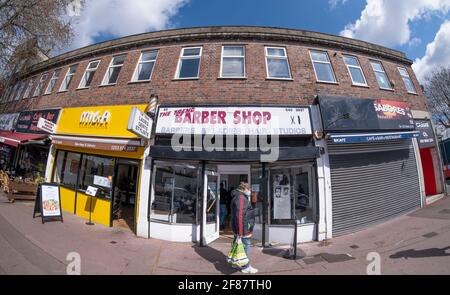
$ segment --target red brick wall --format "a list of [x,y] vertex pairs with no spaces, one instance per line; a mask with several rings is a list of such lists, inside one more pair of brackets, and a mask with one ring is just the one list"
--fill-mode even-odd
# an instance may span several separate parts
[[[105,105],[132,104],[149,102],[150,95],[155,92],[159,97],[159,103],[164,104],[293,104],[305,105],[311,104],[316,94],[335,95],[403,101],[408,102],[414,110],[427,110],[424,94],[410,66],[400,65],[407,68],[419,95],[408,94],[397,68],[398,64],[385,59],[381,60],[389,78],[395,85],[394,92],[379,89],[375,76],[369,64],[369,58],[378,58],[338,49],[325,49],[302,44],[284,43],[268,43],[257,41],[246,42],[214,41],[166,45],[158,47],[160,49],[150,82],[136,83],[129,83],[135,69],[141,50],[150,48],[135,48],[128,51],[127,57],[116,86],[99,86],[111,59],[112,54],[118,54],[118,52],[79,61],[77,71],[67,92],[56,94],[70,64],[64,66],[52,94],[3,104],[0,108],[0,112],[13,112],[31,109],[40,109],[52,107],[70,107],[90,105]],[[222,44],[244,44],[246,48],[246,79],[219,79]],[[267,80],[264,50],[264,45],[277,46],[286,46],[293,80],[291,81]],[[175,73],[181,48],[189,45],[204,45],[200,68],[200,78],[196,80],[174,80]],[[317,83],[309,54],[308,49],[318,49],[327,50],[339,84],[329,84]],[[352,86],[349,74],[342,58],[343,52],[358,56],[369,86],[365,87]],[[89,61],[101,58],[101,62],[92,82],[90,89],[76,90]],[[48,83],[53,72],[53,68],[49,73]],[[41,78],[38,74],[36,81]]]

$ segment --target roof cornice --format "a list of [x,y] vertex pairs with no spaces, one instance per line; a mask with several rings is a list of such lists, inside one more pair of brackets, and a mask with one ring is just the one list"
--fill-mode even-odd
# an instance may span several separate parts
[[43,62],[36,64],[27,70],[26,77],[48,69],[58,67],[84,58],[96,56],[112,52],[145,46],[151,46],[165,44],[170,44],[183,42],[221,40],[248,40],[282,42],[289,42],[335,48],[357,52],[384,58],[406,64],[411,65],[412,61],[406,57],[404,53],[378,45],[362,41],[344,37],[309,31],[293,29],[266,27],[240,26],[217,26],[213,27],[202,27],[175,29],[152,32],[128,36],[80,48],[57,56]]

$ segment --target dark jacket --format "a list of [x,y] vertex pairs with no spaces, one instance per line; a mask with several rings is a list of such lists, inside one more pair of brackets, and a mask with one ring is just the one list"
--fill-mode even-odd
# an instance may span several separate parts
[[249,200],[241,191],[235,190],[232,193],[231,208],[232,220],[231,224],[232,228],[234,234],[245,237],[247,236],[251,236],[255,223],[255,210],[253,209]]

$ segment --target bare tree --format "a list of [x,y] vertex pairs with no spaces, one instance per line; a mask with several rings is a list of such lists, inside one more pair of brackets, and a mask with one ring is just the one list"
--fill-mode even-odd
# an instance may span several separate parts
[[426,80],[425,86],[424,86],[428,104],[432,112],[435,119],[440,123],[447,128],[450,128],[450,68],[442,68],[433,72]]
[[75,0],[0,0],[0,75],[4,76],[8,76],[12,73],[17,72],[23,64],[23,61],[30,58],[34,58],[37,53],[33,48],[40,48],[44,54],[48,54],[51,50],[63,48],[70,42],[73,36],[73,32],[70,20],[66,13],[67,7]]

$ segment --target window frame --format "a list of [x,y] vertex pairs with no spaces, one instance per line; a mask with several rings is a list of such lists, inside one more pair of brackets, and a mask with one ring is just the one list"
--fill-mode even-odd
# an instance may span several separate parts
[[[60,77],[62,70],[61,68],[54,70],[52,75],[50,79],[48,84],[47,85],[46,90],[45,90],[43,95],[48,95],[52,93],[55,88],[56,84]],[[49,89],[50,86],[53,80],[55,80],[55,84],[52,87],[52,89]],[[58,71],[58,75],[56,78],[55,75]]]
[[[368,83],[363,70],[360,62],[358,57],[353,55],[345,54],[342,55],[344,63],[346,66],[349,74],[352,81],[352,85],[357,86],[365,87],[369,87]],[[366,83],[359,83],[354,81],[352,74],[350,70],[352,68],[359,69],[363,78],[365,82]],[[358,65],[359,66],[350,65],[346,63],[345,59],[346,57],[355,59]]]
[[[371,67],[374,73],[378,85],[381,90],[394,91],[392,84],[389,77],[386,72],[385,68],[383,64],[380,60],[376,60],[372,59],[370,61]],[[389,84],[390,88],[386,88],[381,86],[379,82],[376,74],[377,72],[379,73],[383,73],[386,77],[387,81]],[[383,72],[374,69],[372,63],[376,63],[380,65],[383,70]]]
[[[42,93],[46,85],[46,83],[48,79],[48,72],[46,72],[42,74],[33,92],[32,98],[33,97],[38,97],[42,95],[44,93]],[[44,76],[46,78],[43,80]],[[39,90],[39,93],[36,92]]]
[[19,83],[20,85],[19,81],[16,81],[12,87],[11,92],[8,94],[7,101],[8,102],[14,101],[16,94],[17,91],[20,86]]
[[20,83],[20,85],[14,98],[14,101],[17,101],[21,99],[26,86],[26,80],[21,80]]
[[[151,81],[154,70],[155,65],[159,55],[159,49],[151,49],[147,50],[141,51],[140,56],[135,67],[130,83],[149,82]],[[152,70],[148,79],[139,80],[137,79],[139,75],[138,70],[140,65],[144,63],[152,63],[153,61],[153,65]],[[153,52],[151,51],[156,51],[156,54],[155,59],[147,61],[142,61],[143,54],[149,52]]]
[[[316,82],[320,83],[333,84],[338,84],[337,77],[327,51],[320,50],[314,49],[310,49],[309,52],[310,57],[313,67],[316,79]],[[327,64],[330,66],[334,81],[329,81],[319,80],[315,66],[315,63]],[[328,62],[318,61],[314,61],[313,58],[312,53],[323,53],[326,55]]]
[[[199,79],[200,77],[200,73],[201,63],[203,51],[203,46],[190,46],[188,47],[183,47],[180,52],[178,63],[174,79],[177,80],[186,80]],[[197,76],[195,77],[185,77],[181,78],[179,77],[181,68],[182,61],[188,59],[196,59],[198,58],[199,59],[199,63],[198,67]],[[183,54],[186,49],[200,49],[199,55],[195,56],[184,57]]]
[[29,78],[27,85],[28,84],[26,89],[25,90],[23,97],[23,99],[27,99],[31,97],[32,96],[30,96],[34,86],[34,84],[36,80],[36,76]]
[[[409,94],[411,94],[418,95],[417,90],[409,73],[405,67],[398,66],[397,68],[402,79],[404,83],[406,89]],[[413,92],[409,91],[407,86],[404,80],[405,78],[409,80],[410,81],[412,86],[413,86],[414,91]],[[401,70],[404,70],[406,72],[407,76],[402,75]]]
[[[245,79],[247,78],[246,71],[246,49],[245,45],[235,44],[237,45],[232,44],[228,44],[226,45],[222,45],[221,52],[221,59],[219,77],[221,79]],[[243,75],[241,76],[224,76],[223,73],[223,64],[224,58],[242,58],[243,60]],[[241,47],[243,50],[243,55],[241,56],[224,56],[224,51],[225,47]]]
[[[101,59],[98,59],[90,61],[86,67],[86,68],[81,79],[77,88],[78,89],[86,89],[90,88],[91,85],[87,86],[81,86],[86,77],[88,72],[94,72],[93,74],[94,76],[99,67],[101,62]],[[93,62],[98,62],[97,67],[96,65],[95,69],[89,69],[89,67]]]
[[[284,47],[269,46],[265,46],[264,50],[265,54],[266,75],[266,79],[275,80],[293,80],[291,71],[290,66],[289,57],[288,59],[287,49]],[[271,59],[275,59],[286,60],[288,67],[289,78],[275,77],[270,77],[268,63],[268,59],[270,58]],[[269,56],[268,51],[268,49],[283,49],[285,55],[284,57],[274,56]]]
[[[112,57],[109,64],[101,83],[100,86],[111,86],[116,85],[118,80],[119,80],[121,69],[124,65],[126,60],[127,54],[128,53],[122,53],[124,54],[119,54],[112,56]],[[116,82],[112,83],[106,83],[109,71],[112,68],[118,68],[116,67],[120,68],[117,78]],[[122,64],[120,65],[113,65],[113,62],[115,58],[122,57],[120,56],[125,56],[125,57]],[[109,81],[109,78],[108,79]]]
[[[73,78],[74,77],[76,73],[78,68],[78,64],[72,64],[74,65],[70,65],[67,70],[62,82],[59,88],[59,91],[57,92],[66,92],[68,91]],[[69,83],[66,87],[66,89],[62,89],[64,83],[68,76],[72,77],[71,78]],[[75,67],[75,70],[73,74],[70,74],[70,69],[73,67]]]

